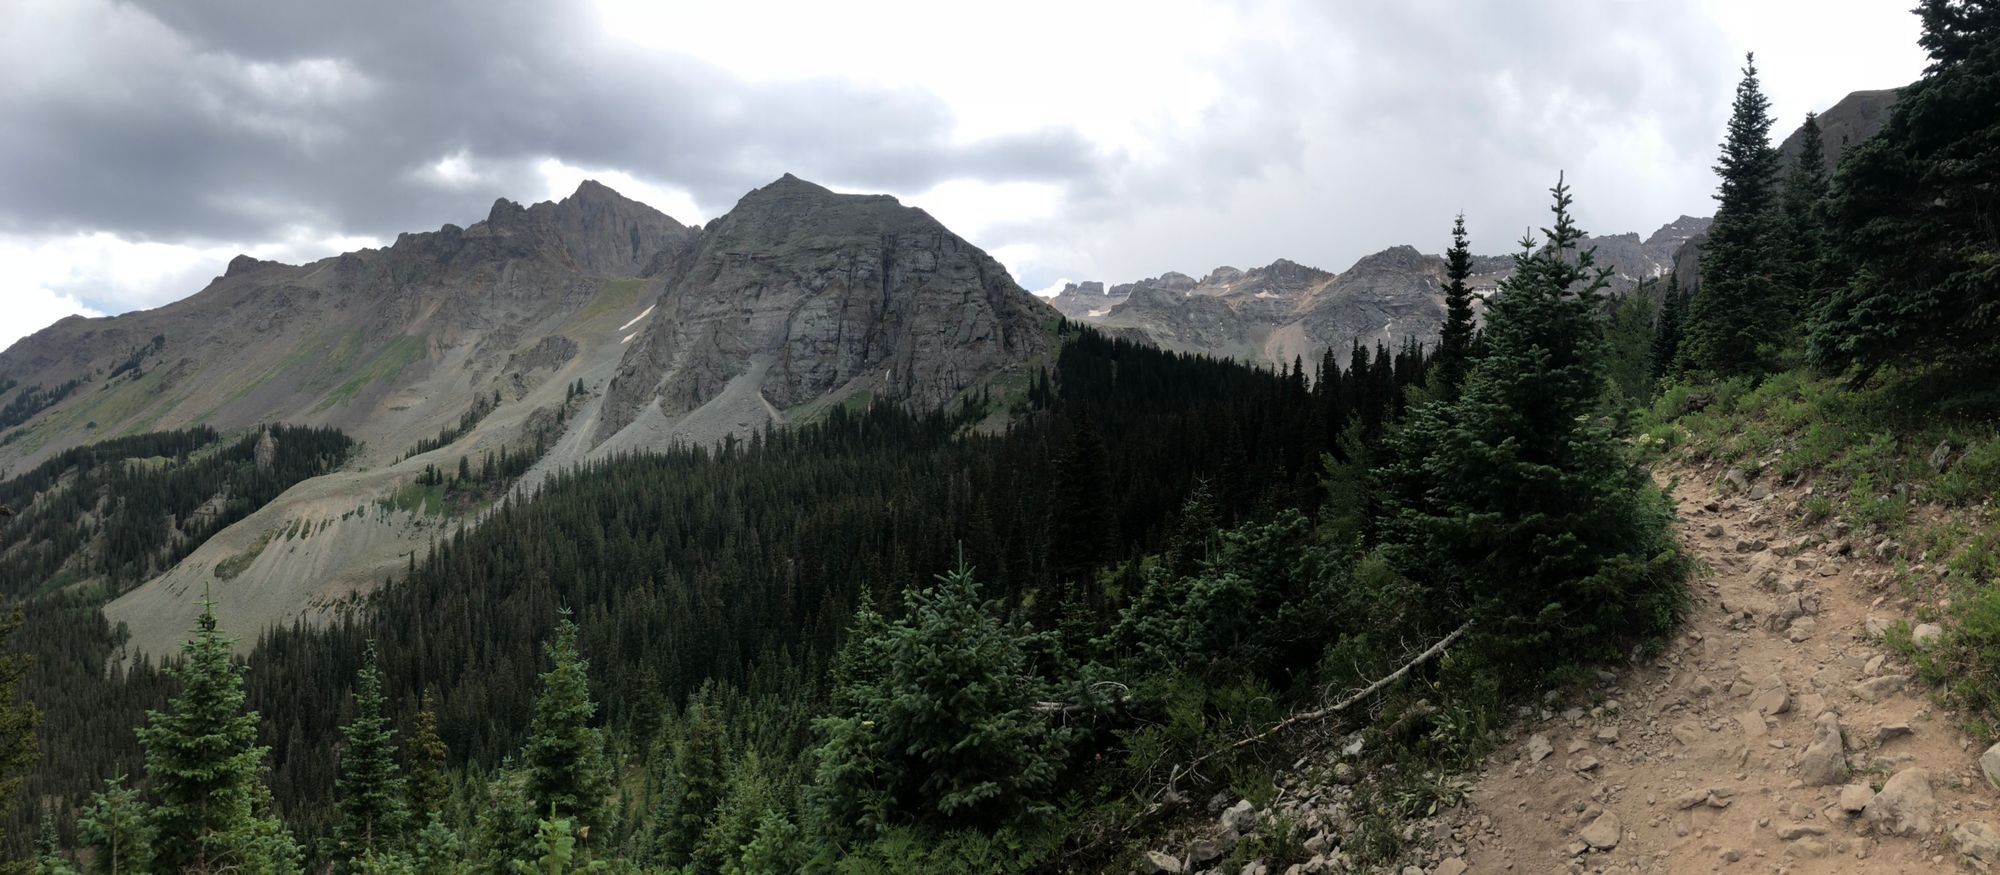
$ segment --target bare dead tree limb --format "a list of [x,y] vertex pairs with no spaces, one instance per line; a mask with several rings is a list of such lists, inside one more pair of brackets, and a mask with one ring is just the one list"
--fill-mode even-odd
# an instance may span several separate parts
[[1364,701],[1384,688],[1399,681],[1415,668],[1437,657],[1466,634],[1473,623],[1468,621],[1399,668],[1357,692],[1330,706],[1294,715],[1285,719],[1263,732],[1240,740],[1227,747],[1211,751],[1188,764],[1190,771],[1207,759],[1225,750],[1239,749],[1266,741],[1296,726],[1320,721],[1340,713],[1357,703]]

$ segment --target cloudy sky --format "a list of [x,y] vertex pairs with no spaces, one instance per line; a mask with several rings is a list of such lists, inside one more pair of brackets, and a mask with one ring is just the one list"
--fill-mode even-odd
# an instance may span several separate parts
[[926,209],[1004,262],[1027,288],[1254,265],[1285,257],[1338,271],[1363,254],[1403,242],[1438,251],[1453,213],[1465,211],[1480,251],[1503,252],[1545,213],[1545,188],[1566,170],[1588,231],[1648,231],[1679,215],[1711,212],[1712,163],[1743,52],[1755,49],[1781,133],[1849,92],[1910,82],[1924,66],[1907,0],[1563,0],[1374,2],[1118,0],[812,2],[275,0],[0,0],[0,257],[0,347],[69,313],[106,314],[156,306],[197,291],[239,251],[296,263],[391,240],[397,232],[478,221],[497,196],[527,202],[561,197],[592,177],[689,223],[720,216],[745,192],[788,171],[843,191],[889,192]]

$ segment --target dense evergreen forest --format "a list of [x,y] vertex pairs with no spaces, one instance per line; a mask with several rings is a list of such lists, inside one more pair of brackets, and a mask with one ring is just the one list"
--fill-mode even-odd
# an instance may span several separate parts
[[[1988,416],[2000,345],[2000,247],[1992,182],[2000,173],[2000,6],[1928,0],[1919,9],[1932,64],[1876,137],[1850,149],[1830,179],[1809,159],[1782,175],[1754,65],[1744,69],[1720,162],[1719,209],[1697,288],[1610,299],[1558,181],[1549,223],[1474,323],[1465,222],[1453,225],[1440,342],[1335,351],[1277,372],[1163,352],[1063,324],[1061,349],[998,434],[973,428],[992,412],[983,392],[943,412],[875,406],[713,447],[612,459],[569,471],[438,543],[343,623],[267,631],[242,663],[208,617],[177,659],[105,679],[95,671],[112,640],[87,593],[29,583],[11,593],[29,606],[15,643],[37,662],[0,664],[44,713],[32,813],[7,838],[45,871],[573,872],[906,872],[1107,869],[1129,864],[1133,837],[1191,813],[1194,798],[1255,786],[1291,760],[1281,747],[1231,744],[1404,664],[1424,645],[1462,635],[1456,648],[1374,705],[1354,856],[1387,860],[1404,840],[1395,823],[1454,792],[1430,776],[1476,758],[1511,705],[1656,641],[1677,619],[1687,565],[1671,535],[1672,509],[1646,476],[1636,411],[1751,397],[1806,367],[1853,388],[1949,383],[1935,416]],[[42,478],[118,470],[142,448],[190,472],[214,436],[183,433],[81,452]],[[0,708],[0,767],[27,770],[32,711]],[[110,580],[154,570],[171,540],[122,547],[90,568]]]

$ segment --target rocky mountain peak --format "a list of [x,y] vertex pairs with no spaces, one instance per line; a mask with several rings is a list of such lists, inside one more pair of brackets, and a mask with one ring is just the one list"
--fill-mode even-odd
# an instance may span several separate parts
[[1232,266],[1218,266],[1212,270],[1200,281],[1200,285],[1207,286],[1225,284],[1235,282],[1243,277],[1244,272]]
[[228,264],[223,276],[231,277],[240,275],[270,264],[275,264],[275,262],[268,262],[251,256],[247,254],[238,254]]
[[1421,253],[1413,246],[1405,244],[1393,246],[1375,253],[1364,256],[1355,263],[1343,276],[1372,272],[1404,272],[1421,270],[1428,266],[1431,257]]
[[744,196],[734,208],[701,231],[682,261],[669,273],[657,312],[631,341],[606,398],[597,438],[602,442],[637,421],[642,430],[656,423],[681,438],[699,440],[761,427],[798,405],[859,392],[922,406],[944,403],[993,370],[1018,364],[1045,348],[1039,322],[1047,308],[1012,281],[1002,266],[919,209],[887,196],[841,194],[788,174]]
[[1648,247],[1663,246],[1678,246],[1696,235],[1704,232],[1712,222],[1712,218],[1682,215],[1673,221],[1662,226],[1646,238],[1642,244]]

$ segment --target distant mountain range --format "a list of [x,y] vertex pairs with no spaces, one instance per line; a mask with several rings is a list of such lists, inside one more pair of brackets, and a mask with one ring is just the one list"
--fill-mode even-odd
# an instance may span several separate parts
[[[1298,356],[1313,361],[1328,346],[1342,351],[1356,341],[1397,346],[1409,335],[1431,342],[1443,318],[1444,259],[1404,244],[1365,257],[1338,274],[1283,259],[1248,271],[1226,266],[1215,268],[1200,280],[1175,272],[1107,288],[1102,282],[1071,283],[1049,300],[1064,316],[1171,349],[1287,366]],[[1613,267],[1612,292],[1622,295],[1671,271],[1677,250],[1707,229],[1708,219],[1683,216],[1642,239],[1636,232],[1589,238],[1584,245],[1596,248],[1599,265]],[[1490,291],[1514,269],[1511,256],[1477,256],[1471,283],[1479,291]]]

